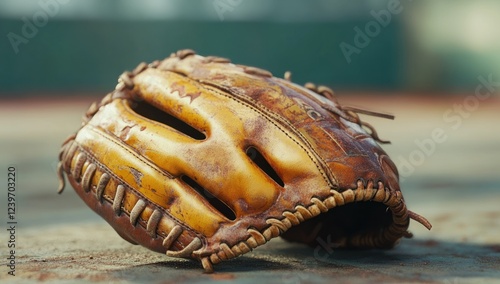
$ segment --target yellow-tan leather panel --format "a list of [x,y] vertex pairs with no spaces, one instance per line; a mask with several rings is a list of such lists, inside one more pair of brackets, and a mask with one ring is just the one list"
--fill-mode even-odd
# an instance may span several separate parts
[[[165,126],[137,117],[124,101],[117,100],[106,106],[106,113],[119,114],[111,124],[106,126],[115,136],[122,136],[121,129],[128,128],[125,142],[160,167],[175,176],[185,174],[195,180],[211,193],[223,201],[234,210],[237,216],[259,212],[268,208],[276,199],[282,189],[257,167],[253,163],[244,152],[248,146],[255,146],[265,155],[267,160],[278,172],[285,183],[316,177],[318,169],[304,150],[298,139],[292,140],[276,125],[267,121],[253,108],[235,100],[219,90],[204,86],[175,73],[155,70],[147,70],[135,78],[137,92],[142,95],[144,100],[156,102],[157,108],[182,110],[172,114],[190,124],[207,133],[207,140],[197,141],[171,130]],[[317,189],[329,190],[325,183]],[[95,120],[98,125],[101,120]]]
[[[106,164],[110,171],[132,188],[144,187],[141,193],[149,200],[157,204],[163,208],[168,208],[168,212],[173,216],[197,231],[207,236],[212,236],[219,226],[219,223],[225,222],[226,220],[208,208],[207,203],[203,198],[194,194],[190,194],[189,190],[176,179],[172,179],[158,168],[135,153],[128,147],[112,136],[90,125],[86,125],[79,132],[75,140],[98,161]],[[138,171],[142,174],[140,176],[136,175]]]

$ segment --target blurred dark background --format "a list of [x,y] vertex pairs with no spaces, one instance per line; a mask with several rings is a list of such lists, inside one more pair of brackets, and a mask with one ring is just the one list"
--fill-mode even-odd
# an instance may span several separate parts
[[337,90],[402,93],[414,92],[437,95],[472,93],[478,84],[477,77],[498,74],[500,67],[500,1],[488,0],[466,1],[421,1],[369,0],[363,1],[301,0],[150,0],[144,1],[86,0],[1,0],[0,7],[0,96],[15,97],[104,93],[114,88],[117,77],[124,70],[133,69],[139,62],[160,59],[179,49],[192,48],[202,55],[216,55],[231,58],[233,62],[261,67],[270,70],[276,76],[282,76],[285,71],[291,70],[295,82],[302,84],[309,81],[328,85]]

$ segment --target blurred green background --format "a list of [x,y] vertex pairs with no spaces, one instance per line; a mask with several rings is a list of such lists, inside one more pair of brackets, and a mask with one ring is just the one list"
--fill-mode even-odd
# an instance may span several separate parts
[[380,0],[351,1],[313,0],[147,0],[143,1],[123,0],[0,0],[0,96],[9,97],[104,93],[114,88],[117,77],[124,70],[133,69],[139,62],[160,59],[179,49],[192,48],[202,55],[216,55],[231,58],[233,62],[261,67],[270,70],[276,76],[282,76],[285,71],[291,70],[295,82],[302,84],[309,81],[328,85],[341,91],[443,94],[460,94],[473,92],[478,83],[477,77],[500,74],[500,1],[490,0],[463,1],[457,0],[440,1]]

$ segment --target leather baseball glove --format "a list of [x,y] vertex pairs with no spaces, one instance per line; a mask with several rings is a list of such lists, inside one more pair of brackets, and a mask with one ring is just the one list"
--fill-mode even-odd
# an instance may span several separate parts
[[122,73],[114,91],[90,106],[83,119],[82,127],[65,141],[60,152],[58,172],[61,183],[59,193],[64,189],[64,174],[86,204],[105,219],[124,239],[172,257],[199,259],[207,272],[213,272],[213,264],[242,255],[278,236],[290,240],[314,245],[320,238],[335,243],[335,247],[358,248],[391,248],[403,237],[411,236],[407,229],[412,218],[430,229],[431,225],[426,219],[408,210],[400,190],[396,166],[375,141],[382,142],[369,124],[360,120],[358,113],[389,117],[384,115],[340,105],[329,88],[310,84],[302,87],[291,82],[289,72],[281,79],[262,69],[234,64],[225,58],[197,55],[191,50],[181,50],[162,61],[139,65],[134,71]]

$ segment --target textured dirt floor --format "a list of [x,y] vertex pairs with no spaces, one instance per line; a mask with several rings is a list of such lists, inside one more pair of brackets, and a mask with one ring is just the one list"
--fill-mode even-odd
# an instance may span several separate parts
[[[120,238],[102,219],[87,208],[69,186],[61,196],[56,194],[57,182],[55,168],[59,147],[64,138],[79,127],[81,116],[93,99],[50,101],[0,101],[0,189],[0,252],[1,258],[0,283],[32,283],[36,282],[63,283],[99,282],[114,283],[208,283],[212,282],[261,283],[329,283],[333,282],[358,283],[500,283],[500,126],[500,100],[480,101],[477,107],[459,114],[454,111],[454,105],[460,105],[465,97],[438,100],[430,98],[341,96],[340,100],[354,105],[390,112],[396,115],[395,121],[366,117],[376,127],[381,137],[391,140],[393,144],[383,146],[401,169],[403,193],[410,209],[427,217],[434,224],[431,232],[414,222],[409,229],[416,235],[413,239],[404,239],[394,250],[348,251],[329,251],[323,247],[312,248],[276,239],[239,258],[215,266],[216,274],[204,274],[198,262],[167,257],[130,244]],[[7,216],[7,174],[9,165],[16,168],[16,254],[15,276],[8,275],[10,268],[5,265],[10,254],[8,244],[10,236]],[[440,129],[442,141],[436,142],[425,151],[417,146],[431,138],[435,129]]]

